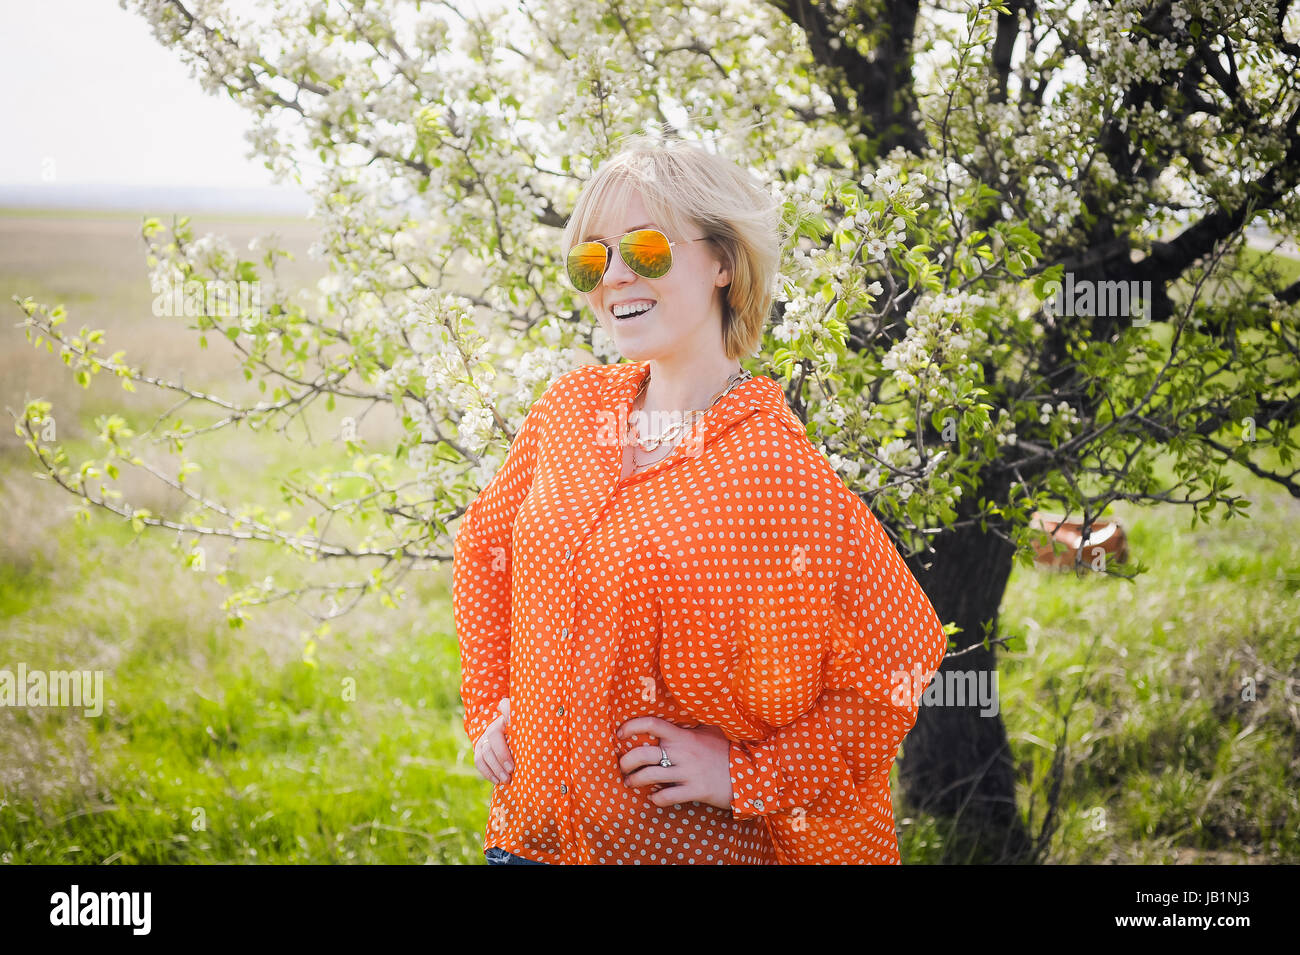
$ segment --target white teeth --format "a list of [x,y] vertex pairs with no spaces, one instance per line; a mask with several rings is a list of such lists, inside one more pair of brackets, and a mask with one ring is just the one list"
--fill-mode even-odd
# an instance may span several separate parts
[[643,313],[653,307],[653,303],[641,303],[630,305],[615,305],[612,309],[613,316],[621,318]]

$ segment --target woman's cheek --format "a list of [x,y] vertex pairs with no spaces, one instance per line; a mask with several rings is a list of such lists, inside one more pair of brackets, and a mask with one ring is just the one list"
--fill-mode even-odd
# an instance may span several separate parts
[[612,333],[612,323],[601,302],[588,294],[586,298],[588,306],[600,325],[607,334]]

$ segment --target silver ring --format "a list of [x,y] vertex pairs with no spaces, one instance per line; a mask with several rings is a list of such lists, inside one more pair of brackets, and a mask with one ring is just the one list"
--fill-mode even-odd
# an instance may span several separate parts
[[660,766],[667,768],[673,765],[669,759],[669,758],[664,747],[660,746],[662,756],[659,762]]

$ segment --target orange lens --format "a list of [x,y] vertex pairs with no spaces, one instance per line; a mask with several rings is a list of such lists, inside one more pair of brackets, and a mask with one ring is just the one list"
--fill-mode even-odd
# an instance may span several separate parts
[[570,250],[567,259],[567,269],[570,280],[577,290],[584,293],[591,292],[599,283],[603,275],[607,262],[608,250],[601,242],[580,242]]
[[656,230],[639,230],[623,236],[620,242],[620,253],[630,269],[640,276],[648,278],[660,278],[668,272],[672,263],[671,249],[668,239],[663,233]]

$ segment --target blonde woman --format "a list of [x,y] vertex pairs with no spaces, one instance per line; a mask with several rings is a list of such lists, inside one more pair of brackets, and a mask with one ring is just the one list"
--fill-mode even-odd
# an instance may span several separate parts
[[711,863],[898,862],[888,776],[903,737],[915,721],[918,694],[941,660],[947,642],[935,612],[872,514],[811,444],[776,381],[744,371],[738,359],[756,353],[772,301],[781,249],[777,206],[751,176],[730,161],[683,142],[642,138],[603,164],[581,194],[563,236],[568,276],[628,362],[585,366],[560,377],[531,408],[501,469],[464,514],[456,536],[453,601],[462,661],[464,723],[478,769],[494,786],[485,840],[489,863]]

